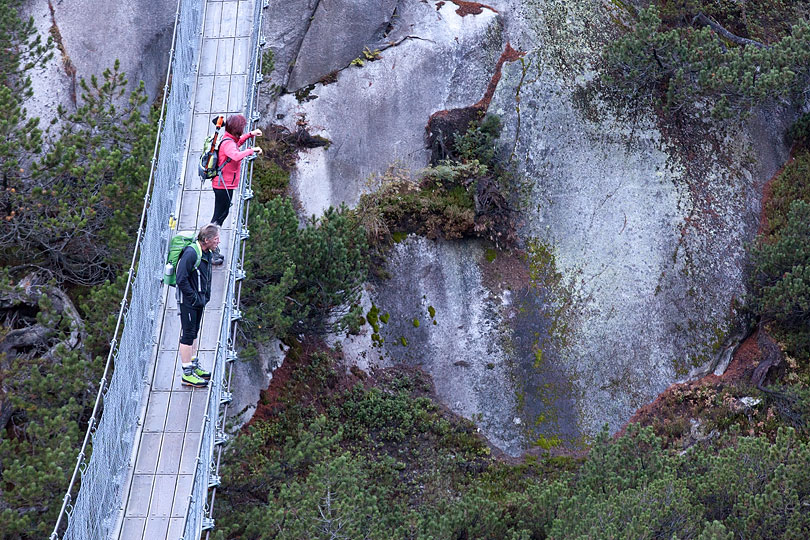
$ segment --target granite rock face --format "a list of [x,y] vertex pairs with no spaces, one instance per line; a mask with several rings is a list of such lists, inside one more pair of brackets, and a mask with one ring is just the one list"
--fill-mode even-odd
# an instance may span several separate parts
[[[558,267],[570,278],[581,316],[568,332],[566,349],[560,351],[561,367],[576,386],[578,425],[589,434],[607,423],[613,432],[626,422],[633,410],[648,402],[672,383],[723,368],[746,329],[736,306],[745,294],[745,249],[757,232],[763,185],[789,156],[780,136],[786,126],[784,115],[758,113],[738,131],[726,133],[717,125],[710,132],[662,133],[651,111],[638,111],[633,123],[619,120],[613,109],[595,97],[587,100],[586,83],[593,75],[588,64],[597,51],[591,47],[599,41],[585,29],[605,27],[604,12],[593,2],[522,2],[521,41],[534,43],[522,65],[511,64],[505,70],[490,111],[500,114],[505,124],[503,139],[521,172],[534,185],[524,235],[539,238],[554,250]],[[513,97],[520,93],[520,108]]]
[[[368,327],[361,336],[342,340],[343,354],[365,369],[400,362],[419,365],[434,378],[438,395],[454,411],[477,420],[485,436],[510,454],[519,454],[525,447],[527,426],[536,423],[548,432],[562,433],[570,440],[579,436],[571,393],[573,387],[556,365],[555,353],[550,350],[545,359],[546,374],[535,369],[537,343],[549,330],[542,314],[552,308],[548,300],[530,291],[525,279],[511,291],[499,286],[484,256],[486,248],[475,242],[439,242],[410,238],[393,249],[386,270],[392,279],[369,285],[364,309],[374,306],[390,314],[390,321],[379,330],[385,343],[375,346]],[[427,166],[430,153],[426,146],[426,126],[432,114],[445,110],[468,107],[481,101],[491,84],[499,59],[507,46],[503,18],[492,8],[480,8],[476,14],[464,14],[455,3],[399,1],[393,27],[387,30],[393,45],[381,49],[381,59],[338,71],[336,82],[315,85],[305,97],[282,94],[273,114],[290,128],[304,118],[311,130],[331,140],[331,146],[302,152],[291,183],[305,215],[318,214],[330,205],[356,203],[370,176],[383,174],[391,165],[415,171]],[[435,319],[429,316],[428,307],[435,309]]]
[[[270,82],[280,88],[286,87],[290,72],[293,68],[310,24],[320,0],[271,0],[263,18],[263,34],[267,40],[266,50],[272,51],[275,68],[270,75]],[[266,99],[264,105],[269,105],[271,101]]]
[[[506,44],[501,18],[490,8],[475,16],[461,16],[454,4],[403,0],[396,5],[396,14],[387,30],[388,43],[379,44],[381,59],[339,69],[335,82],[316,84],[302,101],[290,93],[281,96],[272,115],[291,128],[304,118],[312,131],[329,139],[332,145],[303,152],[292,178],[293,189],[305,215],[319,214],[329,205],[355,204],[373,174],[383,174],[391,166],[417,171],[427,165],[430,153],[426,146],[426,126],[431,115],[442,110],[469,106],[483,98]],[[439,397],[454,411],[478,420],[480,428],[495,444],[511,453],[519,453],[523,447],[520,415],[507,352],[510,333],[499,310],[500,301],[488,292],[478,261],[483,259],[484,248],[475,243],[430,241],[411,237],[393,249],[387,270],[392,277],[387,281],[368,285],[364,309],[374,305],[392,317],[380,330],[384,345],[376,347],[371,339],[372,330],[366,326],[361,336],[340,339],[345,356],[366,370],[399,362],[420,366],[433,377]],[[298,53],[296,69],[311,55]],[[434,308],[435,318],[430,317],[428,307]]]
[[[467,106],[481,99],[491,78],[494,67],[505,45],[500,20],[492,10],[479,15],[463,17],[455,13],[455,5],[446,4],[437,10],[436,5],[415,0],[403,0],[397,7],[396,27],[389,32],[396,45],[382,50],[380,60],[367,62],[363,67],[350,66],[338,72],[336,82],[316,85],[302,102],[294,94],[284,94],[279,99],[273,115],[292,128],[298,120],[305,119],[310,129],[332,141],[329,149],[313,149],[302,155],[292,181],[306,214],[319,213],[330,205],[355,204],[370,175],[382,172],[394,164],[415,170],[426,166],[429,153],[425,146],[425,127],[431,114],[444,109]],[[299,53],[298,65],[304,61]]]
[[[522,238],[538,240],[565,287],[547,288],[515,275],[527,272],[523,262],[494,271],[478,242],[436,242],[411,238],[393,248],[387,268],[392,279],[369,286],[366,303],[391,314],[382,345],[373,348],[370,333],[344,341],[344,351],[365,367],[392,362],[418,363],[436,379],[439,396],[456,411],[478,420],[484,433],[509,453],[518,453],[534,441],[577,440],[607,426],[614,432],[642,405],[672,383],[716,369],[721,371],[745,326],[735,305],[744,293],[745,247],[756,234],[763,184],[788,157],[780,135],[786,123],[780,114],[754,116],[740,131],[673,134],[648,110],[629,115],[588,90],[600,49],[611,36],[611,22],[602,4],[591,0],[501,1],[466,14],[463,3],[399,1],[388,36],[397,45],[381,49],[382,60],[338,70],[336,83],[315,85],[306,96],[282,95],[274,112],[288,126],[305,119],[311,129],[333,141],[329,148],[303,152],[292,182],[305,214],[318,213],[331,204],[356,203],[369,175],[383,173],[392,163],[414,170],[428,164],[423,131],[430,116],[438,111],[471,106],[482,98],[499,56],[508,43],[527,54],[519,61],[506,64],[489,110],[502,116],[505,126],[501,143],[532,192],[524,203]],[[426,303],[446,314],[449,324],[424,325]],[[303,72],[309,55],[298,54],[295,68]],[[563,312],[566,324],[551,323]]]
[[80,78],[89,79],[94,75],[100,77],[105,69],[112,68],[117,59],[120,63],[120,70],[125,72],[132,89],[143,79],[148,96],[155,98],[161,90],[165,79],[177,4],[175,0],[113,2],[109,0],[31,0],[27,8],[42,36],[53,35],[59,48],[54,50],[54,58],[44,70],[33,75],[34,97],[29,107],[30,114],[41,117],[43,126],[54,116],[57,104],[73,108],[81,91],[75,86]]
[[387,270],[392,277],[378,285],[371,294],[375,304],[391,315],[387,323],[381,324],[379,333],[384,340],[381,363],[419,366],[432,377],[437,393],[451,410],[468,418],[473,418],[492,443],[508,453],[519,453],[523,446],[515,391],[510,376],[511,368],[508,350],[510,331],[499,308],[501,301],[490,299],[491,293],[484,284],[485,278],[479,265],[484,259],[484,246],[476,242],[436,242],[412,236],[395,246],[389,256]]
[[287,91],[294,91],[316,82],[331,73],[344,68],[355,58],[362,57],[364,48],[372,51],[378,48],[378,44],[386,37],[390,29],[398,0],[381,0],[376,2],[337,0],[320,0],[305,35],[287,84]]

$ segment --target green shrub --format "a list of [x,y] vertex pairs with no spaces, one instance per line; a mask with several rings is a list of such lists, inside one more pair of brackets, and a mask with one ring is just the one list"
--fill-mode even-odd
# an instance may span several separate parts
[[294,138],[287,129],[277,125],[268,125],[263,131],[263,137],[256,139],[257,143],[263,150],[263,154],[253,161],[252,180],[251,186],[258,201],[264,203],[275,197],[282,196],[286,193],[289,183],[290,173],[295,165],[297,157],[297,150],[293,142]]
[[335,518],[342,515],[351,538],[414,538],[420,526],[412,504],[419,502],[431,506],[445,500],[449,489],[465,480],[467,469],[481,467],[488,450],[469,423],[451,418],[426,396],[433,388],[421,373],[403,368],[376,371],[373,381],[353,378],[328,354],[318,353],[288,356],[283,369],[290,369],[289,377],[276,379],[270,390],[274,396],[271,415],[266,411],[236,438],[228,453],[216,510],[221,515],[217,522],[232,537],[265,538],[322,538],[324,533],[314,516],[330,507]]
[[83,80],[79,84],[83,92],[79,108],[72,115],[60,110],[62,127],[55,142],[35,165],[31,178],[15,178],[15,185],[5,193],[4,207],[10,211],[0,232],[0,262],[47,271],[60,283],[66,281],[73,285],[95,285],[111,279],[131,260],[134,233],[139,222],[156,134],[156,124],[143,117],[140,110],[147,100],[142,82],[129,96],[123,96],[127,81],[117,61],[114,68],[106,70],[100,80],[94,76],[89,83]]
[[478,126],[474,121],[465,133],[455,138],[455,151],[461,162],[467,162],[475,160],[488,167],[493,167],[496,155],[496,143],[503,127],[499,116],[492,114],[487,114]]
[[724,40],[709,26],[693,26],[696,16],[702,12],[702,3],[693,2],[691,7],[681,8],[681,17],[665,26],[658,7],[654,5],[641,10],[629,31],[609,44],[605,53],[606,81],[608,86],[635,97],[653,93],[661,96],[666,106],[674,110],[690,106],[696,102],[707,101],[712,114],[722,118],[746,114],[752,107],[771,99],[793,99],[806,83],[810,70],[810,24],[800,19],[789,31],[783,30],[773,44],[767,47],[754,44],[742,45]]
[[801,200],[810,204],[810,152],[802,152],[786,165],[781,173],[772,183],[770,197],[765,204],[765,215],[767,222],[767,234],[771,236],[778,235],[786,223],[791,204],[795,200]]
[[781,429],[773,443],[764,438],[741,437],[735,445],[716,452],[700,451],[684,464],[683,476],[689,478],[693,493],[705,507],[705,519],[721,521],[736,538],[807,538],[810,533],[810,513],[806,511],[804,502],[810,497],[810,470],[807,466],[810,456],[808,444],[797,439],[793,429]]
[[806,148],[810,142],[810,113],[805,113],[792,125],[788,132],[789,136],[805,148]]
[[252,205],[249,225],[255,239],[245,257],[248,279],[244,301],[249,318],[254,323],[254,337],[266,336],[270,333],[282,337],[289,333],[321,334],[341,326],[340,320],[357,301],[368,270],[368,252],[365,233],[350,213],[343,207],[337,210],[330,208],[319,218],[312,217],[301,229],[289,198],[275,198],[263,204],[258,202]]
[[[122,290],[117,275],[130,262],[155,140],[157,122],[142,115],[146,99],[142,84],[125,96],[127,82],[117,63],[99,78],[78,84],[82,93],[75,113],[58,110],[61,125],[49,134],[51,143],[42,155],[42,136],[38,119],[27,117],[24,103],[32,94],[29,73],[52,55],[50,38],[45,45],[35,31],[33,18],[21,19],[24,1],[0,0],[0,107],[4,111],[0,123],[3,133],[14,134],[0,143],[0,217],[0,264],[7,269],[0,278],[1,293],[22,296],[11,282],[34,272],[34,280],[50,279],[52,286],[64,286],[72,297],[83,300],[78,307],[90,337],[71,351],[62,344],[43,350],[20,352],[11,358],[0,354],[0,397],[5,425],[0,426],[0,539],[46,538],[53,526],[77,456],[101,374],[95,356],[106,355],[111,334],[111,317],[117,315]],[[35,317],[49,344],[65,341],[66,317],[58,313],[44,294]],[[14,313],[14,301],[4,309],[1,336],[28,314]]]
[[254,163],[253,175],[251,184],[259,202],[265,202],[274,197],[283,195],[288,186],[290,173],[283,168],[274,161],[258,158]]
[[[766,438],[730,436],[682,455],[666,450],[651,429],[631,424],[624,435],[614,439],[604,432],[594,441],[588,457],[581,461],[528,459],[522,464],[495,463],[482,449],[480,438],[474,444],[462,443],[466,425],[447,417],[422,393],[430,389],[417,378],[397,374],[341,390],[347,384],[338,373],[329,374],[329,357],[318,353],[311,364],[298,364],[286,383],[274,389],[277,404],[271,417],[254,423],[245,434],[238,436],[231,450],[217,508],[228,537],[275,538],[322,538],[326,532],[312,524],[328,524],[340,516],[355,536],[381,539],[386,529],[391,539],[482,538],[530,539],[535,538],[641,538],[723,540],[731,538],[805,538],[810,530],[810,515],[803,509],[810,493],[810,446],[790,429],[781,429],[772,443]],[[321,522],[312,516],[326,514]]]
[[[4,392],[0,399],[4,408],[11,407],[11,419],[0,430],[0,477],[3,487],[0,499],[0,522],[0,539],[45,538],[53,528],[63,495],[69,481],[84,432],[83,424],[94,401],[97,381],[101,376],[99,366],[80,350],[69,350],[63,343],[69,330],[67,318],[57,311],[49,297],[43,293],[39,301],[36,323],[48,332],[47,351],[36,349],[27,353],[21,352],[10,357],[0,353],[0,375]],[[1,294],[5,299],[26,294],[4,276],[0,281]]]
[[775,42],[790,31],[792,25],[806,13],[806,8],[799,3],[788,0],[747,0],[744,4],[733,0],[668,0],[659,2],[662,19],[669,26],[680,26],[690,21],[700,12],[712,18],[737,35],[768,43]]
[[774,240],[760,240],[752,249],[751,255],[754,268],[752,279],[753,300],[752,307],[766,322],[773,321],[778,325],[777,331],[794,354],[806,357],[810,350],[810,268],[810,204],[802,200],[794,200],[790,205],[786,221]]

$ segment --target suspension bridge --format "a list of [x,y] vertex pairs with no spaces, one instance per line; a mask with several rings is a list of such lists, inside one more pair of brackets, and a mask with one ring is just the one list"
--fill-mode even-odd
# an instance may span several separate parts
[[180,324],[174,291],[160,284],[170,237],[180,230],[197,230],[212,219],[214,198],[209,185],[202,186],[196,170],[203,141],[213,127],[211,119],[221,114],[245,113],[250,131],[258,117],[255,111],[262,66],[260,29],[266,0],[178,0],[162,107],[148,187],[125,292],[96,402],[81,449],[50,540],[101,540],[105,539],[196,540],[215,525],[212,517],[222,445],[227,439],[224,428],[230,394],[231,365],[237,356],[232,338],[240,315],[239,304],[251,190],[252,164],[243,163],[241,182],[220,237],[226,264],[214,269],[211,300],[206,308],[198,343],[200,363],[213,373],[208,389],[181,387],[178,349]]

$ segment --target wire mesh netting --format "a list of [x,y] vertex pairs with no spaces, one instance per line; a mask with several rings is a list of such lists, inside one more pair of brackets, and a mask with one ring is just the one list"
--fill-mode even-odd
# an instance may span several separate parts
[[92,454],[88,461],[83,460],[89,449],[82,449],[77,468],[80,472],[81,486],[74,504],[70,504],[73,481],[64,500],[63,509],[51,538],[57,538],[64,514],[69,517],[63,539],[97,540],[111,537],[121,499],[121,490],[131,457],[141,404],[142,384],[150,366],[154,342],[144,343],[145,336],[155,336],[163,305],[163,288],[158,284],[163,272],[168,239],[167,224],[174,209],[191,117],[190,104],[194,84],[201,37],[203,3],[198,0],[179,0],[177,10],[171,59],[171,86],[159,131],[160,150],[157,159],[153,159],[151,196],[145,208],[145,225],[142,217],[135,254],[139,256],[136,274],[134,261],[130,273],[131,296],[122,309],[124,327],[119,341],[113,339],[111,355],[115,368],[107,386],[106,378],[101,380],[103,414],[96,427],[96,413],[90,421],[89,440]]

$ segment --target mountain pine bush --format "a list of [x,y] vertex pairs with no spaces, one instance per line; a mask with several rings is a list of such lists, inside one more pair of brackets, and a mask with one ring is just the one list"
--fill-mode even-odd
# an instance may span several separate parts
[[791,203],[784,223],[773,238],[761,239],[751,250],[753,269],[752,283],[753,295],[752,308],[767,322],[776,322],[777,332],[791,352],[805,358],[810,351],[810,203],[797,199]]
[[753,107],[771,99],[791,100],[799,96],[810,77],[810,22],[800,19],[768,46],[749,39],[747,44],[736,43],[725,38],[712,27],[696,25],[696,17],[701,13],[702,4],[694,2],[678,11],[679,18],[664,22],[659,8],[655,4],[639,11],[628,31],[608,45],[604,57],[607,83],[611,87],[636,98],[658,94],[669,110],[678,110],[704,102],[715,117],[725,118],[744,115]]
[[301,229],[290,199],[281,197],[251,205],[250,226],[256,237],[246,254],[247,294],[244,301],[249,318],[253,323],[252,335],[272,333],[277,336],[305,333],[320,334],[340,325],[340,319],[347,309],[359,299],[360,290],[368,271],[368,251],[365,231],[346,208],[328,208],[320,218],[311,217]]

